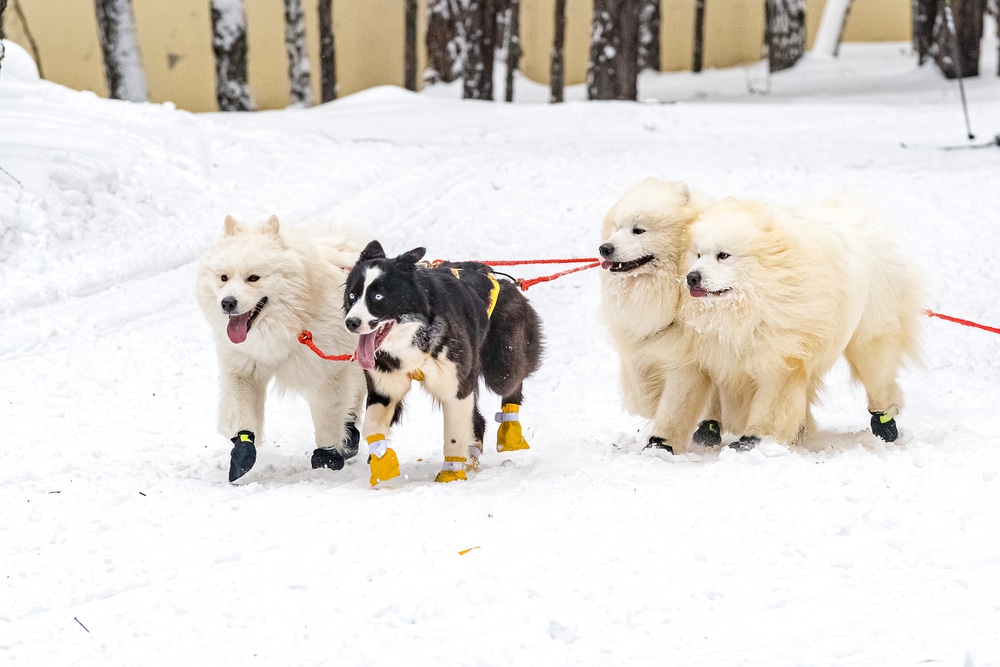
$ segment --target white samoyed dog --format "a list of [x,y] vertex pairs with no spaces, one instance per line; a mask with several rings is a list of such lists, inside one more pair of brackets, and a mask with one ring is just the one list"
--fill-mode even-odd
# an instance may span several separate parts
[[[719,401],[706,376],[688,371],[695,358],[694,331],[678,320],[678,309],[684,290],[685,272],[684,265],[689,245],[689,228],[699,214],[714,201],[710,197],[691,190],[685,183],[647,178],[627,190],[605,215],[601,229],[601,313],[620,358],[620,379],[624,406],[627,411],[650,421],[651,431],[647,448],[667,450],[679,454],[686,451],[690,441],[711,446],[721,444]],[[703,384],[696,389],[707,397],[703,400],[680,402],[672,401],[678,373],[681,381],[698,380]]]
[[874,206],[845,195],[794,208],[729,198],[706,207],[691,227],[690,253],[679,317],[698,333],[694,339],[695,361],[688,378],[675,387],[680,396],[671,409],[679,411],[684,401],[700,401],[705,374],[721,389],[728,430],[740,437],[730,447],[750,449],[762,438],[793,445],[813,429],[811,410],[828,370],[842,354],[846,358],[853,378],[865,387],[873,432],[887,442],[898,437],[895,418],[904,404],[896,376],[906,361],[919,359],[920,322],[924,297],[920,270],[904,253],[883,213]]
[[357,339],[344,328],[342,306],[344,281],[360,252],[360,244],[344,237],[321,237],[282,229],[274,216],[261,225],[247,226],[227,216],[224,237],[204,255],[198,271],[196,287],[197,301],[214,334],[220,372],[219,431],[235,443],[231,455],[230,482],[250,471],[256,459],[256,444],[262,433],[266,392],[272,379],[276,388],[301,394],[309,403],[315,431],[315,446],[311,466],[339,469],[357,452],[360,437],[354,421],[360,416],[365,390],[363,371],[357,363],[325,360],[297,340],[301,331],[311,331],[316,345],[328,355],[353,353]]

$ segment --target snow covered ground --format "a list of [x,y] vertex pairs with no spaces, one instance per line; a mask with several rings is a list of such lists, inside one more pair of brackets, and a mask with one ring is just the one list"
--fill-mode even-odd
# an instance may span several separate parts
[[[543,367],[527,386],[523,417],[532,450],[513,455],[485,454],[482,470],[469,483],[433,484],[440,457],[440,414],[415,390],[395,439],[406,481],[396,489],[370,490],[363,454],[338,473],[310,470],[311,423],[301,400],[273,395],[256,468],[236,486],[227,482],[230,442],[215,432],[217,362],[192,292],[196,259],[220,235],[225,214],[256,222],[275,212],[288,227],[349,227],[397,252],[424,244],[433,258],[472,259],[594,257],[601,216],[625,188],[646,175],[683,179],[708,192],[793,201],[845,188],[882,202],[900,221],[900,242],[926,269],[933,310],[999,327],[1000,149],[941,151],[938,146],[966,143],[957,84],[915,64],[903,45],[845,45],[840,60],[810,59],[767,82],[761,66],[691,75],[643,75],[640,104],[583,102],[578,88],[564,105],[463,103],[452,86],[414,94],[382,87],[313,109],[237,115],[194,115],[165,106],[114,102],[31,79],[22,53],[8,45],[0,91],[0,664],[21,665],[796,665],[1000,665],[1000,335],[927,318],[925,363],[902,377],[908,399],[898,444],[886,445],[868,433],[864,397],[838,365],[817,418],[822,432],[807,448],[694,453],[666,460],[640,455],[644,424],[620,410],[616,358],[596,317],[599,294],[596,269],[533,287],[527,292],[543,318],[549,346]],[[966,81],[973,130],[986,142],[1000,131],[1000,85],[991,44],[979,79]],[[519,81],[518,99],[544,102],[546,89]],[[512,272],[529,278],[549,268]]]

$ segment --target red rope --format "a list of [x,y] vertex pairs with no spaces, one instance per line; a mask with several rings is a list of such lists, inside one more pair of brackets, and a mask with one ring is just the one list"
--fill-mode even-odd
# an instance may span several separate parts
[[600,262],[595,260],[593,263],[583,266],[570,269],[548,276],[544,276],[532,279],[518,279],[517,284],[522,291],[527,291],[529,287],[536,284],[550,281],[562,276],[600,266]]
[[313,341],[311,331],[305,330],[298,335],[298,342],[309,347],[309,348],[321,358],[332,361],[352,361],[356,358],[354,354],[346,355],[326,355],[317,347]]
[[592,263],[601,261],[597,258],[570,258],[568,259],[545,259],[523,260],[509,260],[483,261],[479,262],[485,264],[492,266],[515,266],[520,265],[543,264],[585,263]]
[[996,328],[980,324],[966,320],[946,315],[940,314],[930,310],[925,310],[924,313],[930,317],[936,317],[944,320],[987,331],[997,334],[1000,334],[1000,328]]

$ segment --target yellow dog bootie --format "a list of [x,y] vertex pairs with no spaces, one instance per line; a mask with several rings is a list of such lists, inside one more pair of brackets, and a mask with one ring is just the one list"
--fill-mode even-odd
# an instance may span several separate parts
[[530,446],[524,437],[519,420],[519,404],[510,403],[502,405],[502,411],[496,414],[496,421],[500,422],[497,435],[497,451],[501,452],[530,449]]
[[370,468],[370,485],[374,487],[379,483],[400,476],[400,471],[398,459],[394,450],[388,447],[383,434],[375,434],[366,438],[368,442],[370,454],[368,460]]
[[435,481],[445,483],[461,480],[467,480],[466,469],[466,459],[463,457],[445,457],[445,462],[443,468],[436,476]]

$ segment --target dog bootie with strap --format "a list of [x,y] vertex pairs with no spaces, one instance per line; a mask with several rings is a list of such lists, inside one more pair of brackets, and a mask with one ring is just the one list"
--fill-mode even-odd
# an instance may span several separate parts
[[508,403],[502,406],[502,411],[496,414],[496,421],[500,422],[497,435],[497,451],[501,452],[530,449],[530,446],[524,437],[519,419],[519,404]]
[[400,470],[397,455],[388,445],[383,434],[375,434],[367,437],[370,453],[368,461],[370,468],[370,485],[374,487],[381,482],[400,476]]
[[466,469],[466,459],[463,457],[445,457],[445,462],[443,468],[436,476],[435,481],[445,483],[461,480],[467,480]]
[[870,411],[871,417],[871,429],[874,435],[886,442],[894,442],[898,437],[898,429],[895,421],[893,412]]
[[246,430],[242,430],[234,437],[230,439],[234,446],[231,452],[231,462],[229,474],[229,481],[233,482],[240,478],[251,470],[256,460],[256,454],[255,437],[253,432]]

